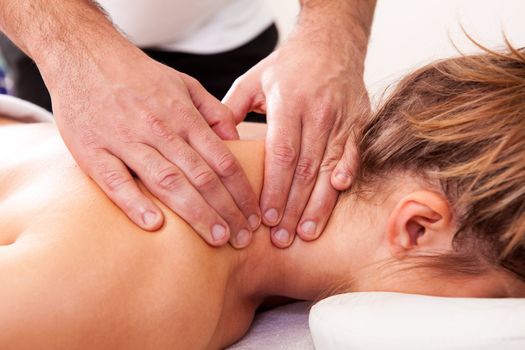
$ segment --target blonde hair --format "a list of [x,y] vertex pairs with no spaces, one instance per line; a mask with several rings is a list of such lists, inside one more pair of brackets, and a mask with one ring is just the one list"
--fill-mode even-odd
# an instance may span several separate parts
[[471,268],[481,261],[510,272],[525,281],[525,52],[509,46],[506,52],[496,52],[485,49],[486,54],[468,55],[434,62],[405,77],[381,107],[371,117],[357,135],[360,158],[360,170],[356,175],[355,186],[360,187],[375,183],[395,172],[410,172],[425,178],[437,179],[455,212],[458,228],[453,241],[454,253],[440,260],[448,267],[465,274],[480,272],[478,268]]

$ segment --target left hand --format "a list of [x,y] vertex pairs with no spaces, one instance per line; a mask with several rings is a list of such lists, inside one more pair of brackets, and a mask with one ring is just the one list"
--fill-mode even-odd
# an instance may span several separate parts
[[[348,188],[351,181],[351,174],[357,165],[355,148],[351,140],[344,155],[345,143],[349,137],[354,122],[369,103],[363,80],[363,54],[352,43],[352,39],[333,32],[327,33],[320,31],[298,32],[277,50],[242,76],[237,79],[223,101],[233,112],[237,122],[241,122],[249,111],[266,113],[268,122],[264,182],[260,205],[263,213],[263,223],[271,227],[271,241],[278,247],[288,247],[293,241],[296,232],[305,241],[316,239],[323,230],[336,203],[338,192],[331,184],[331,176],[340,189]],[[338,167],[337,174],[332,174],[341,158],[345,159]]]

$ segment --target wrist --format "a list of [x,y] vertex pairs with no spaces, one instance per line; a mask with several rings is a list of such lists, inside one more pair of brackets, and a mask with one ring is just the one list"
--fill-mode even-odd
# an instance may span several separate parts
[[93,78],[108,69],[108,74],[116,74],[115,69],[110,73],[111,67],[122,66],[125,62],[134,61],[136,57],[143,53],[123,37],[117,31],[113,33],[109,30],[104,33],[98,32],[92,32],[88,29],[85,29],[74,38],[70,38],[66,40],[57,40],[47,49],[33,54],[32,58],[38,67],[47,86],[52,93],[54,89],[65,84],[69,85],[75,82],[84,83],[86,78]]
[[332,46],[337,52],[341,52],[346,55],[350,55],[358,62],[362,65],[366,54],[375,5],[375,0],[325,0],[321,1],[313,0],[301,0],[302,6],[298,21],[293,34],[301,35],[303,33],[312,38],[321,44],[325,43]]
[[303,23],[298,23],[288,39],[283,45],[291,44],[293,51],[302,50],[300,51],[309,50],[317,57],[326,57],[334,66],[338,66],[344,70],[345,74],[351,73],[358,77],[363,75],[364,69],[364,62],[366,54],[366,43],[368,42],[356,37],[354,32],[351,35],[329,26],[316,19],[311,22],[304,16],[299,20]]
[[126,52],[129,58],[131,52],[139,51],[116,30],[110,21],[98,7],[90,0],[65,1],[61,0],[6,0],[0,7],[0,26],[13,42],[35,61],[46,83],[50,89],[61,81],[69,80],[72,84],[74,78],[78,78],[81,73],[94,69],[103,61],[111,60],[119,52]]

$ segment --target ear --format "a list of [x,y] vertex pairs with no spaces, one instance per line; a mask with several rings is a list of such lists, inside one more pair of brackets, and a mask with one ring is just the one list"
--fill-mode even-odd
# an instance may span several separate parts
[[453,238],[456,228],[451,209],[446,199],[440,194],[435,192],[423,190],[411,193],[402,198],[397,204],[391,214],[388,220],[386,230],[386,237],[390,252],[396,258],[401,259],[408,255],[423,252],[450,250]]

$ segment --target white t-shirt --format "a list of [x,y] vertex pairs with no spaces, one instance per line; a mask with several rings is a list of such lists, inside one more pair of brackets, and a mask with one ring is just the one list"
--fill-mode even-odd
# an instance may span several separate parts
[[152,47],[167,50],[203,54],[209,54],[221,52],[233,49],[246,43],[253,39],[272,23],[273,15],[264,0],[98,0],[99,4],[107,11],[113,21],[132,42],[141,47]]

